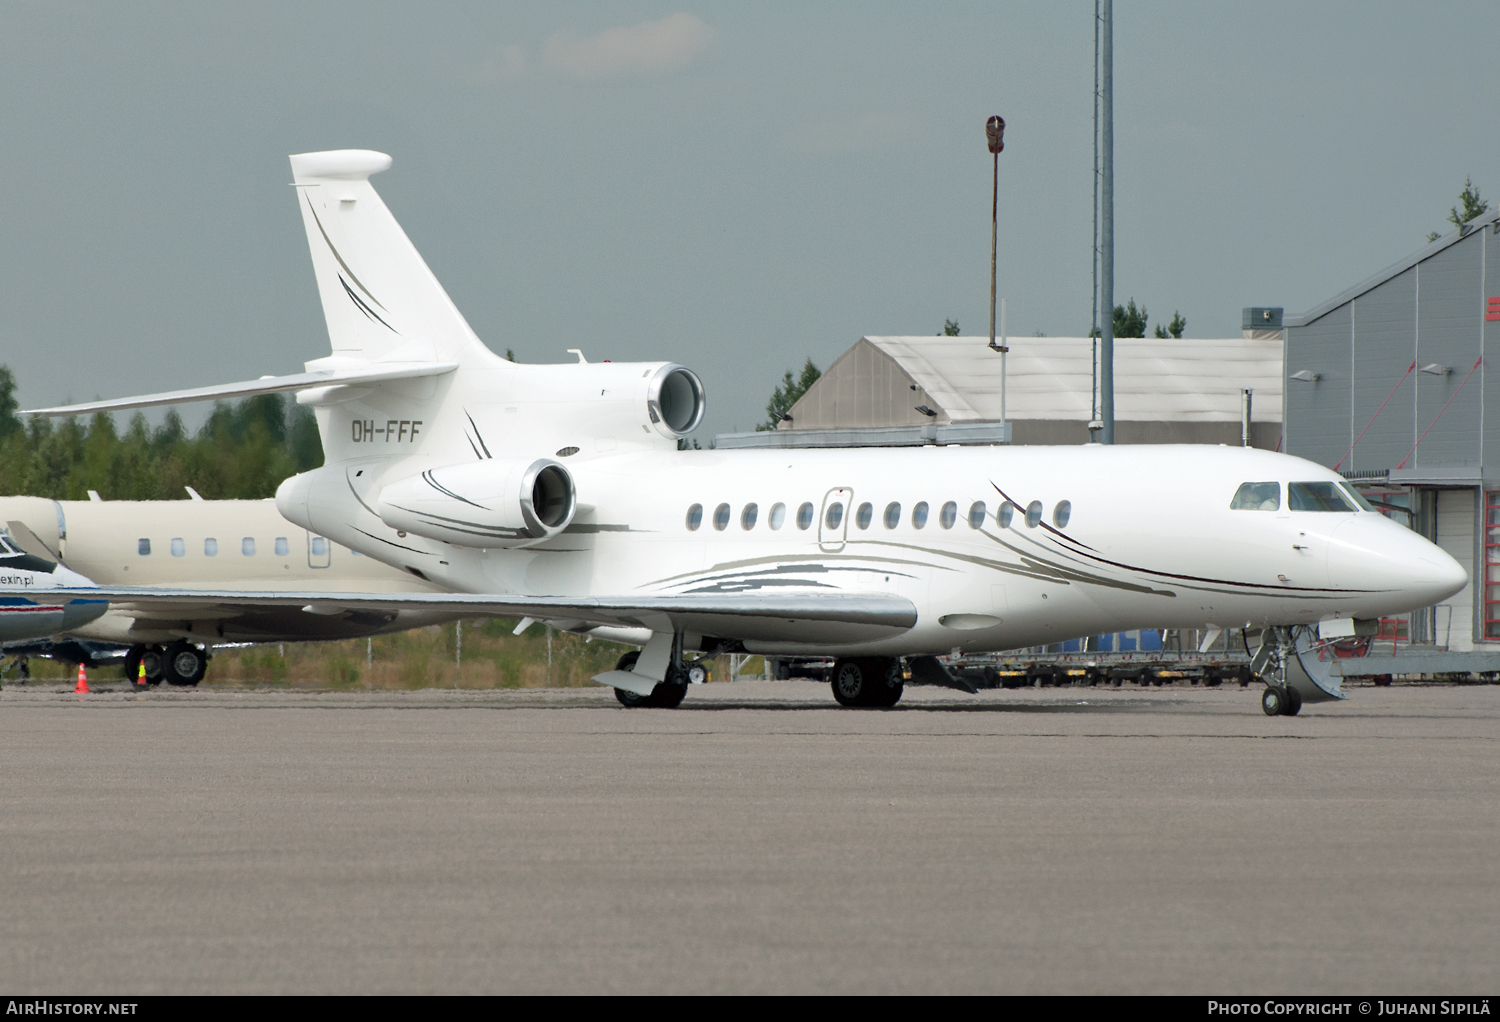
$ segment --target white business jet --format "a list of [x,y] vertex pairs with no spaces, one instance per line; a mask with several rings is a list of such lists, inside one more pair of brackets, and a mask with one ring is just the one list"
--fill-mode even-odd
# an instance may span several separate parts
[[[474,334],[368,181],[392,160],[369,150],[293,155],[295,198],[304,221],[333,350],[299,375],[33,411],[62,416],[290,390],[316,410],[326,466],[284,481],[276,497],[281,513],[300,526],[442,586],[448,594],[205,593],[237,602],[442,609],[545,620],[560,628],[634,639],[644,648],[599,677],[627,705],[676,706],[701,671],[697,655],[727,651],[834,656],[833,695],[844,706],[893,706],[907,678],[942,682],[939,654],[1007,649],[1142,627],[1254,629],[1262,633],[1253,666],[1267,682],[1265,712],[1294,713],[1304,699],[1342,698],[1337,678],[1318,666],[1317,645],[1361,631],[1370,620],[1434,604],[1466,585],[1465,570],[1435,545],[1374,511],[1337,474],[1305,460],[1257,450],[1207,446],[1120,446],[680,451],[677,444],[704,416],[704,387],[690,369],[666,362],[519,365],[495,356]],[[171,599],[133,591],[131,600]]]

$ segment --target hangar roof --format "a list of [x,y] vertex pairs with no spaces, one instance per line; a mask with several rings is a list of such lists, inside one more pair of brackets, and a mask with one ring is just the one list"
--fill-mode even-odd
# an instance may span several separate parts
[[[1280,340],[1147,338],[1115,340],[1115,404],[1117,421],[1239,422],[1241,414],[1241,387],[1254,389],[1254,420],[1279,423],[1281,415],[1283,348]],[[895,363],[906,376],[940,406],[936,410],[954,422],[1000,420],[1000,354],[988,350],[985,337],[914,337],[865,337],[831,366],[824,380],[866,360],[851,358],[866,344]],[[1087,422],[1091,408],[1093,345],[1089,338],[1009,337],[1007,412],[1009,419],[1073,420]]]
[[1284,325],[1289,328],[1304,327],[1371,290],[1471,235],[1476,229],[1496,225],[1494,229],[1500,232],[1500,207],[1482,215],[1413,252],[1402,259],[1298,316],[1284,316]]

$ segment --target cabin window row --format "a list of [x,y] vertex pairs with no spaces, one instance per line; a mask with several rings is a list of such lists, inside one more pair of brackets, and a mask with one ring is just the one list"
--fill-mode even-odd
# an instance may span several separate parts
[[[172,557],[182,557],[186,555],[187,549],[185,540],[180,537],[172,537],[168,545]],[[240,542],[240,549],[242,556],[255,556],[258,550],[255,537],[243,537]],[[289,541],[287,537],[276,537],[273,542],[273,551],[275,556],[282,557],[289,556]],[[211,537],[203,540],[203,555],[211,558],[219,554],[219,540]],[[152,542],[150,538],[138,538],[138,556],[148,556],[152,555]],[[327,542],[320,537],[314,540],[314,544]],[[327,551],[314,549],[313,553],[319,555]]]
[[[915,530],[925,529],[932,515],[929,502],[917,502],[903,520],[903,503],[893,501],[886,505],[880,515],[880,523],[888,530],[895,530],[905,521]],[[994,521],[999,528],[1008,529],[1017,517],[1028,527],[1035,528],[1042,524],[1045,508],[1041,501],[1033,501],[1023,509],[1006,500],[994,512]],[[989,506],[983,501],[975,501],[969,507],[964,519],[971,529],[980,529],[990,517]],[[853,510],[852,521],[859,530],[868,530],[875,521],[875,505],[864,501]],[[725,531],[736,516],[729,502],[715,506],[710,520],[715,531]],[[761,518],[759,504],[747,503],[739,510],[738,521],[741,530],[750,531],[756,527]],[[829,504],[824,513],[824,526],[832,531],[844,526],[845,504],[836,501]],[[937,512],[937,524],[943,529],[952,529],[959,519],[959,507],[956,501],[947,501]],[[788,506],[779,502],[772,505],[764,518],[771,530],[780,530],[787,522]],[[805,531],[811,527],[816,517],[815,505],[805,501],[797,509],[794,520],[797,528]],[[1055,528],[1066,528],[1071,518],[1071,502],[1063,499],[1054,506],[1051,518]],[[685,522],[688,531],[697,531],[704,522],[704,505],[695,503],[687,511]]]

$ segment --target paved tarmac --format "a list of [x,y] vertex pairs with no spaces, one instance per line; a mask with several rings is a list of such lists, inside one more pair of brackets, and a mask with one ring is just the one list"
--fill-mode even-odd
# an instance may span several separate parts
[[895,711],[842,711],[812,682],[703,685],[677,710],[622,710],[606,690],[314,694],[269,690],[98,692],[81,700],[61,686],[0,690],[0,993],[934,992],[1496,994],[1500,982],[1500,686],[1357,688],[1348,704],[1308,706],[1298,718],[1265,718],[1256,689],[1056,689],[966,694],[914,689]]

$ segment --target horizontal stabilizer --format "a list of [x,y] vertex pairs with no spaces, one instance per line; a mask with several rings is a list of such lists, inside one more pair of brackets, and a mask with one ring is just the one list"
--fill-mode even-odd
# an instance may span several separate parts
[[[582,597],[543,597],[518,594],[275,592],[144,587],[100,587],[84,591],[90,596],[164,617],[175,608],[313,606],[320,609],[445,611],[466,616],[576,620],[606,626],[644,627],[659,632],[664,619],[676,630],[756,641],[834,644],[872,641],[899,635],[916,625],[916,607],[906,598],[890,594],[790,593],[735,593],[670,596]],[[65,594],[27,590],[32,599]],[[75,589],[66,596],[83,595]]]
[[56,417],[196,402],[249,397],[263,394],[304,390],[339,385],[382,382],[442,375],[457,369],[457,363],[421,362],[378,362],[345,369],[332,369],[282,376],[269,376],[252,381],[187,389],[128,398],[105,400],[48,408],[25,410],[21,414]]

